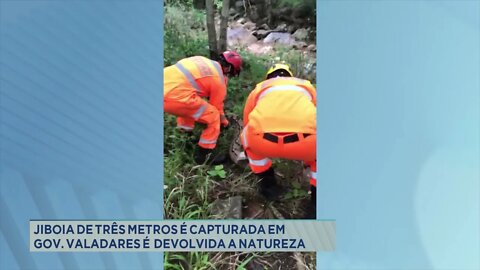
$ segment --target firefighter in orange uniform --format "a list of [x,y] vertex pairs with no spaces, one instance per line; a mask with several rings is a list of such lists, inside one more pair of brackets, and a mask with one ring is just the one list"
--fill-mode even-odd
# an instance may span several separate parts
[[275,175],[270,158],[280,158],[304,161],[311,169],[310,181],[311,191],[311,202],[307,208],[307,218],[314,218],[316,210],[316,94],[315,89],[309,81],[294,77],[288,65],[276,64],[267,72],[266,80],[258,84],[248,97],[244,110],[244,128],[241,135],[241,141],[249,161],[250,168],[260,179],[260,192],[268,199],[274,200],[280,193],[280,189],[276,182]]
[[[242,59],[238,53],[231,51],[225,51],[219,57],[219,61],[214,61],[202,56],[196,56],[183,59],[179,61],[174,65],[164,68],[164,112],[177,116],[177,127],[186,131],[192,131],[196,122],[207,124],[201,135],[194,156],[195,161],[200,164],[205,162],[208,156],[216,146],[216,143],[220,133],[220,124],[225,127],[229,124],[224,112],[224,100],[226,96],[227,86],[227,80],[226,76],[232,77],[240,75],[242,63]],[[222,163],[225,159],[225,156],[217,156],[208,161],[214,164]],[[203,99],[208,97],[208,102]]]

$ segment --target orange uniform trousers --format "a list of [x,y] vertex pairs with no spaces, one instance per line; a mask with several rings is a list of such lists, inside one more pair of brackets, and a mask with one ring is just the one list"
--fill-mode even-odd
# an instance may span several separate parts
[[256,131],[246,126],[241,135],[241,140],[247,156],[249,160],[249,165],[252,171],[257,174],[268,170],[272,164],[271,158],[282,158],[292,160],[298,160],[303,161],[306,165],[310,167],[310,184],[316,187],[316,134],[311,134],[305,138],[303,134],[296,134],[299,141],[285,143],[284,141],[285,137],[294,135],[294,133],[270,133],[278,138],[278,142],[273,142],[264,138],[265,133]]
[[196,121],[206,125],[206,127],[202,132],[198,145],[207,149],[212,149],[216,147],[216,143],[220,133],[220,115],[217,109],[213,106],[198,96],[195,96],[186,102],[164,98],[164,112],[177,116],[177,127],[187,131],[193,130]]

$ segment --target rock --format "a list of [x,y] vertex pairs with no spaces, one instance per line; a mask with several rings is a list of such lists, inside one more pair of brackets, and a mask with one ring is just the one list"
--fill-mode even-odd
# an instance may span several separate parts
[[254,31],[252,34],[259,40],[260,40],[266,37],[271,32],[270,30],[266,30],[260,29],[261,30]]
[[242,197],[240,196],[234,196],[236,197],[231,197],[227,199],[221,200],[223,199],[217,199],[217,200],[213,202],[212,209],[212,214],[218,219],[241,219],[242,217]]
[[314,44],[312,44],[308,46],[307,49],[308,50],[314,52],[316,52],[316,45]]
[[233,27],[227,29],[227,42],[229,46],[236,45],[245,45],[247,46],[258,41],[256,37],[252,35],[252,32],[242,27]]
[[270,30],[270,27],[266,24],[265,23],[261,25],[257,28],[259,29],[266,30]]
[[267,45],[264,43],[260,41],[256,43],[254,43],[252,44],[247,47],[248,51],[254,54],[260,55],[265,54],[267,54],[273,51],[273,46],[269,45]]
[[285,23],[281,23],[281,24],[277,26],[274,30],[274,31],[281,32],[286,32],[287,30],[287,24]]
[[293,25],[289,25],[287,29],[287,32],[290,33],[294,33],[296,29],[297,28]]
[[279,44],[287,46],[292,46],[296,43],[294,38],[288,33],[272,32],[268,34],[268,36],[262,41],[265,43],[272,43]]
[[256,24],[250,21],[246,21],[248,22],[245,22],[244,27],[245,28],[248,30],[252,31],[253,30],[256,28]]
[[265,212],[265,211],[269,209],[265,207],[265,204],[261,198],[257,198],[253,197],[255,198],[249,198],[245,200],[245,205],[243,209],[243,213],[242,214],[244,218],[249,219],[269,218],[273,218],[273,215],[269,215],[267,216]]
[[247,19],[245,18],[241,18],[237,20],[237,24],[245,24],[247,21]]
[[300,41],[305,41],[308,36],[308,30],[304,28],[299,28],[294,32],[292,36],[297,40]]
[[307,47],[308,46],[306,42],[300,41],[298,42],[296,42],[293,46],[293,48],[298,49],[302,49]]

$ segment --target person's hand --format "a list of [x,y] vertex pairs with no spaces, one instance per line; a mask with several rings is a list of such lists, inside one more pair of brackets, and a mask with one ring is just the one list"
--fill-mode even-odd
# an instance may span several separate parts
[[221,124],[224,128],[228,127],[229,123],[228,119],[223,115],[221,117]]

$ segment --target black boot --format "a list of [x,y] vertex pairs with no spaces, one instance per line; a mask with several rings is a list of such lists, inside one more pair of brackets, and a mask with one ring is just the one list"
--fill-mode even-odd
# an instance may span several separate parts
[[277,184],[274,171],[273,168],[269,168],[267,171],[257,174],[256,174],[260,179],[259,185],[260,189],[260,193],[267,199],[272,201],[277,200],[279,199],[282,194],[282,190],[280,186]]
[[312,185],[311,188],[311,195],[310,199],[306,208],[306,212],[304,218],[307,219],[316,219],[316,187]]
[[194,157],[195,162],[198,164],[202,164],[206,163],[214,165],[217,165],[222,164],[226,162],[226,155],[216,154],[214,154],[212,150],[198,146],[195,150]]

